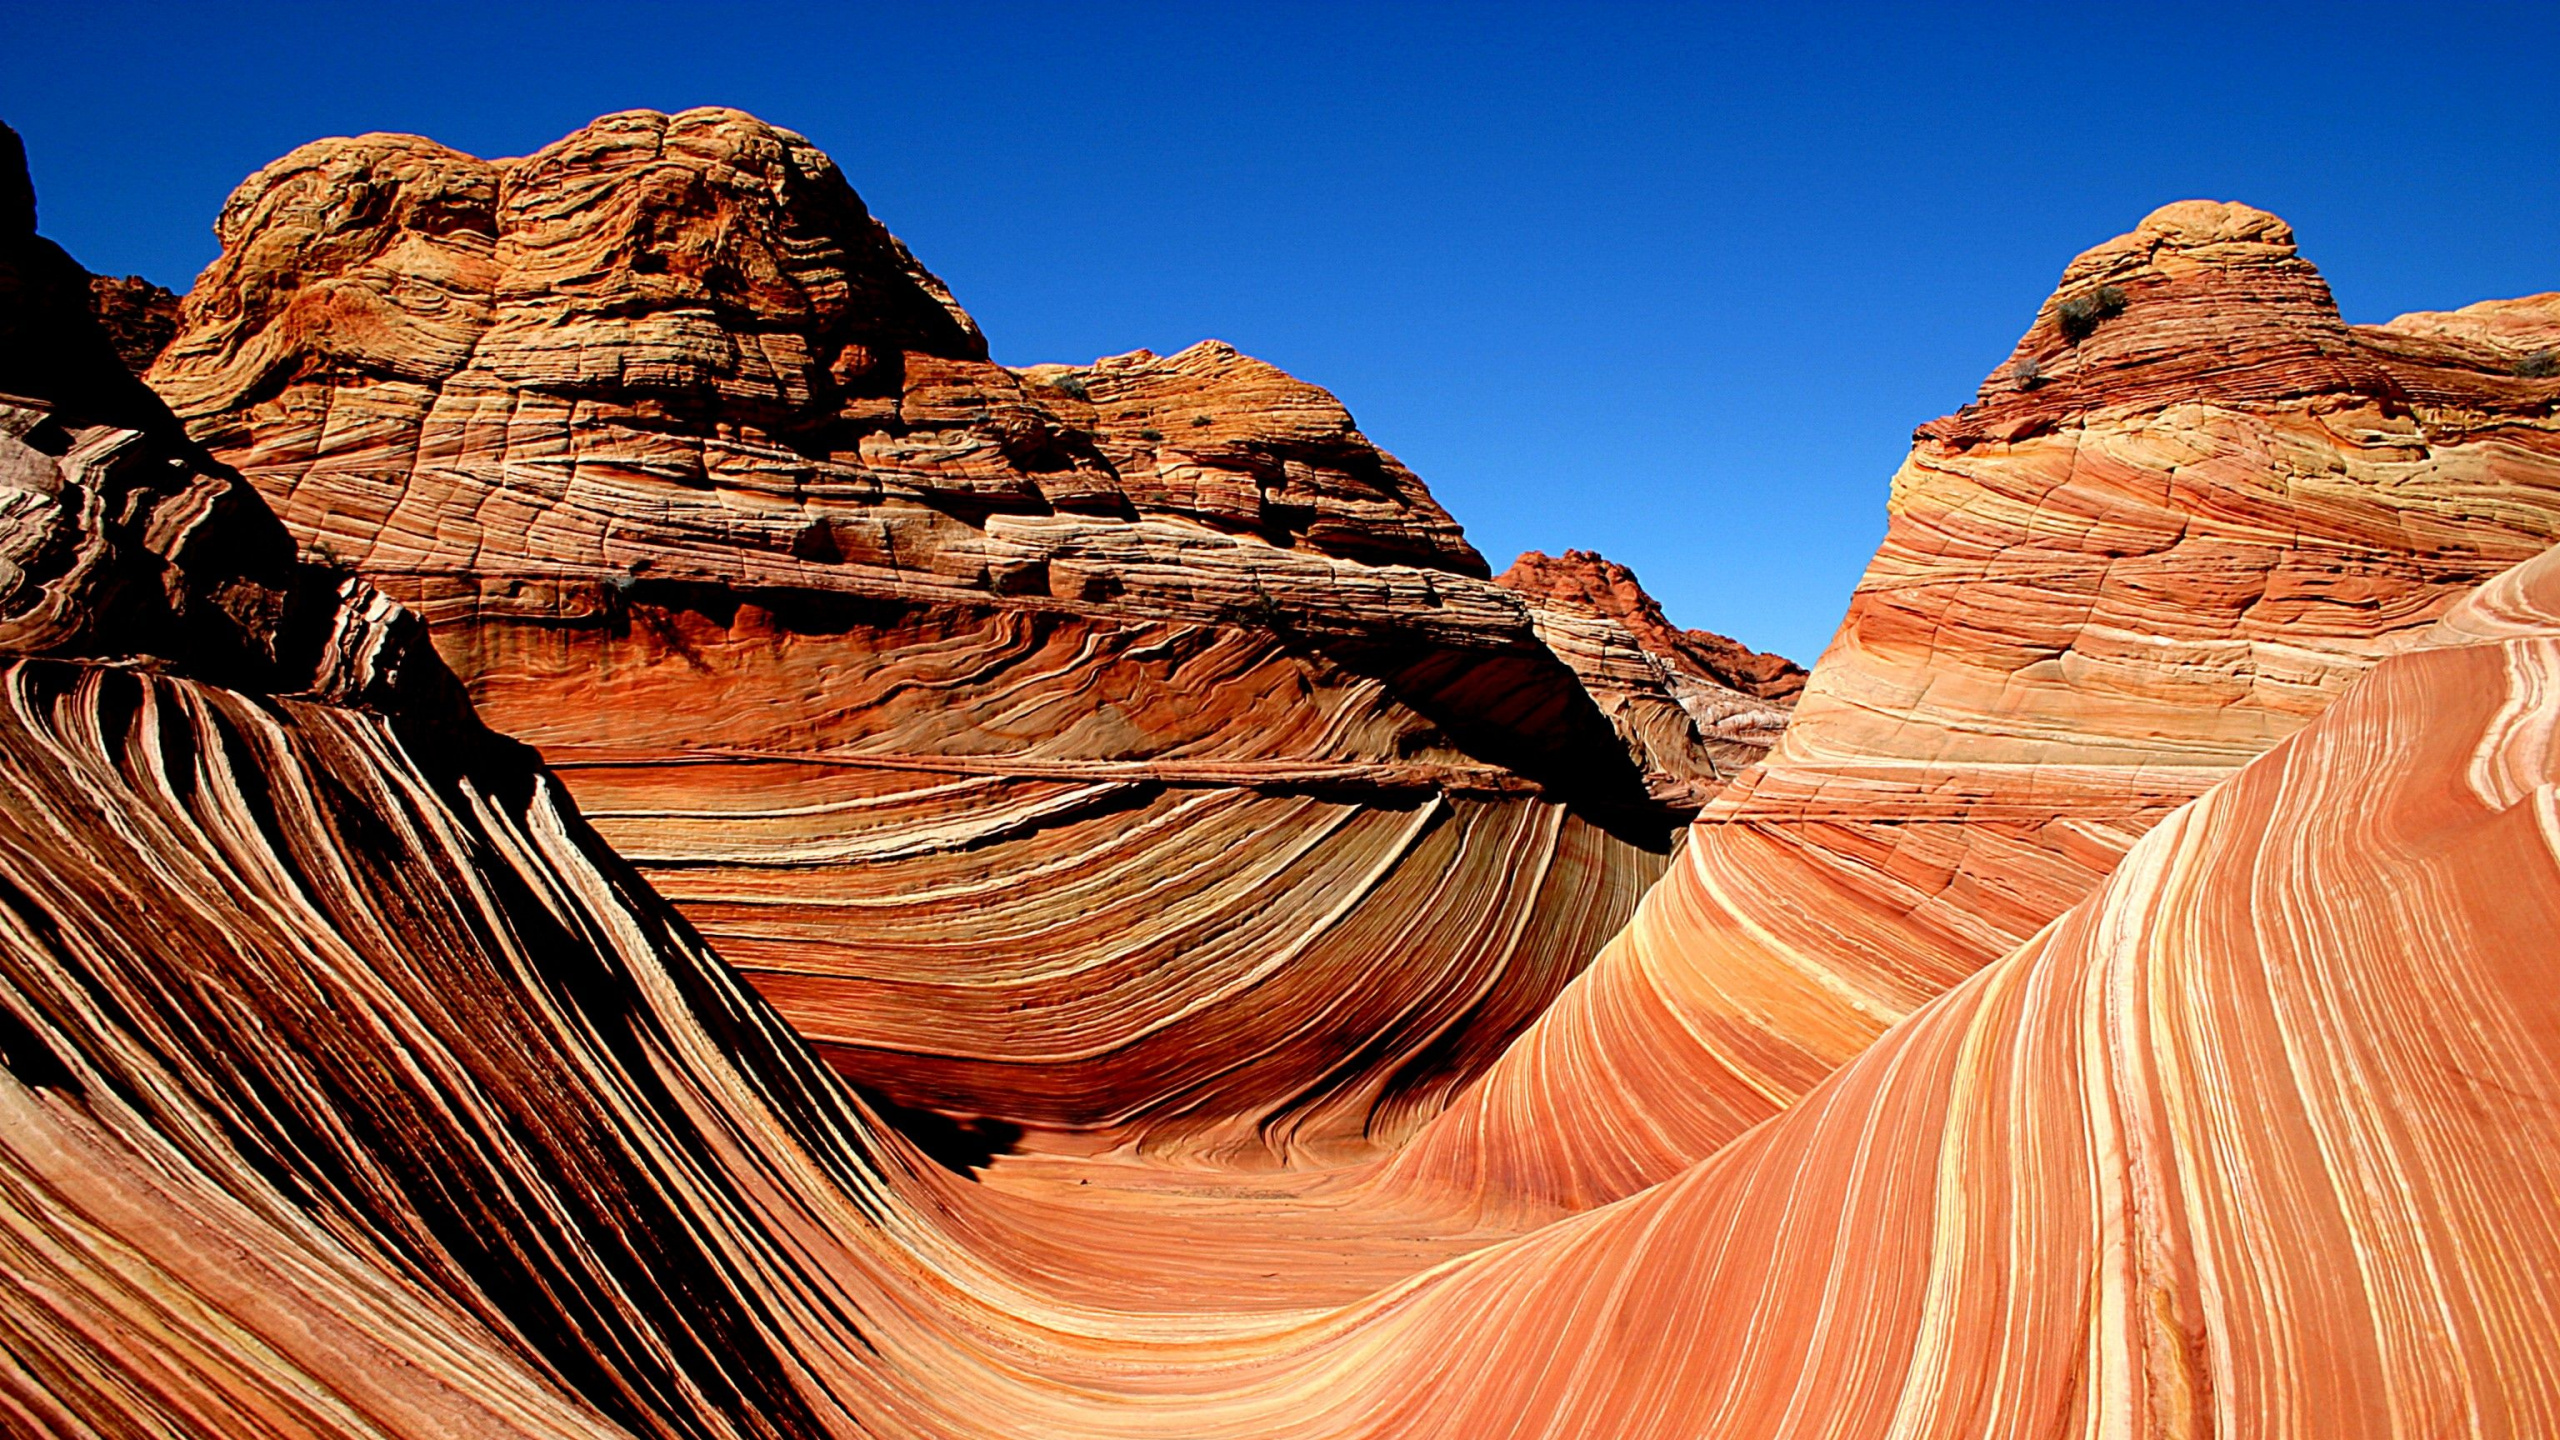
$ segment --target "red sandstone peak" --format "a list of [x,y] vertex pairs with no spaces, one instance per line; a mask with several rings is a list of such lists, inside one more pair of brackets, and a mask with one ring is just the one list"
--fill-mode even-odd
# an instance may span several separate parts
[[798,136],[725,109],[617,114],[522,160],[481,161],[419,137],[381,134],[310,143],[250,177],[227,201],[215,230],[225,249],[188,298],[186,343],[161,381],[182,410],[224,408],[319,361],[345,372],[433,382],[453,377],[468,364],[558,393],[601,393],[802,418],[877,353],[906,351],[983,361],[984,339],[947,293],[868,212],[828,159]]
[[[1073,581],[1089,563],[1034,523],[1000,544],[957,534],[889,545],[874,527],[836,521],[849,486],[957,514],[1167,516],[1349,558],[1490,573],[1422,483],[1360,435],[1334,397],[1221,346],[1016,372],[990,364],[976,326],[807,140],[731,110],[615,114],[524,159],[484,161],[414,136],[380,135],[313,142],[244,181],[216,225],[225,250],[186,300],[185,331],[154,368],[154,382],[209,441],[327,389],[342,389],[372,417],[350,440],[388,448],[377,460],[335,454],[329,468],[411,466],[433,475],[438,454],[532,444],[523,460],[719,492],[722,472],[781,503],[707,506],[735,562],[713,565],[634,526],[623,545],[541,483],[526,497],[591,567],[647,562],[660,576],[846,586],[795,560],[853,567],[858,588],[886,582],[1045,595],[1026,580],[1054,561]],[[551,463],[551,412],[583,406]],[[1157,601],[1215,609],[1210,597],[1160,594]],[[508,434],[479,437],[508,415]]]
[[1643,643],[1648,652],[1733,689],[1764,699],[1788,699],[1801,691],[1807,671],[1786,657],[1756,651],[1714,631],[1675,628],[1628,568],[1590,551],[1569,548],[1560,559],[1535,550],[1522,553],[1496,582],[1538,600],[1574,606],[1618,621]]
[[2188,200],[2159,208],[2132,230],[2073,259],[2007,363],[1985,382],[1975,404],[1920,431],[1950,444],[2016,437],[2067,423],[2070,417],[2093,406],[2139,408],[2175,400],[2261,403],[2305,390],[2382,396],[2390,391],[2389,377],[2358,353],[2324,280],[2297,252],[2289,225],[2245,204]]

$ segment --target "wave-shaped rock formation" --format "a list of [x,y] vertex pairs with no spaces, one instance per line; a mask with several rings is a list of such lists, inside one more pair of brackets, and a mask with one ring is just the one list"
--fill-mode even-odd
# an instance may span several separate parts
[[20,350],[0,427],[0,1185],[0,1424],[24,1434],[295,1436],[1523,1437],[2545,1435],[2560,1429],[2560,1002],[2547,942],[2560,920],[2560,550],[2506,570],[2392,642],[2323,712],[2153,822],[2100,884],[1736,1140],[1637,1193],[1493,1245],[1278,1183],[1221,1199],[1224,1226],[1165,1187],[1050,1213],[934,1165],[839,1078],[585,823],[533,751],[489,733],[411,615],[365,583],[308,562],[255,494],[107,369],[77,271],[0,213],[0,328]]
[[[151,378],[202,441],[260,489],[314,557],[350,567],[422,615],[491,724],[538,746],[600,829],[841,1068],[897,1103],[1024,1128],[1068,1147],[1139,1141],[1195,1153],[1362,1153],[1404,1133],[1529,1022],[1633,912],[1676,827],[1784,714],[1783,685],[1713,740],[1679,706],[1710,680],[1648,662],[1585,690],[1576,640],[1500,584],[1415,475],[1363,438],[1335,398],[1221,344],[1014,370],[991,364],[977,327],[806,141],[731,111],[614,115],[526,159],[485,161],[409,136],[316,142],[244,182],[216,227],[223,247]],[[1622,736],[1593,697],[1661,712]]]
[[2486,578],[2560,538],[2560,369],[2539,362],[2560,340],[2560,294],[2350,327],[2281,220],[2243,205],[2186,201],[2074,260],[2011,357],[1962,412],[1922,428],[1892,488],[1888,534],[1774,750],[1706,807],[1672,869],[1627,929],[1471,1094],[1396,1161],[1408,1181],[1545,1208],[1595,1205],[1663,1180],[1799,1098],[1926,1000],[2029,938],[2094,887],[2160,818],[2318,715],[2355,678]]

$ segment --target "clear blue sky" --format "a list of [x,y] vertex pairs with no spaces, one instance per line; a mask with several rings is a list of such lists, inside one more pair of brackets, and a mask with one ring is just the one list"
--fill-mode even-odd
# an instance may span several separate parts
[[2288,217],[2355,321],[2560,287],[2560,6],[2107,6],[1750,8],[984,5],[137,5],[0,2],[0,111],[30,142],[46,231],[91,267],[184,286],[213,253],[209,221],[240,177],[310,137],[375,130],[419,132],[480,155],[523,154],[612,109],[731,104],[810,135],[981,321],[999,359],[1018,365],[1223,338],[1340,394],[1368,433],[1418,469],[1498,568],[1521,548],[1592,547],[1632,565],[1675,617],[1812,660],[1882,530],[1886,486],[1914,426],[1961,404],[2013,343],[2069,257],[2179,197],[2242,198]]

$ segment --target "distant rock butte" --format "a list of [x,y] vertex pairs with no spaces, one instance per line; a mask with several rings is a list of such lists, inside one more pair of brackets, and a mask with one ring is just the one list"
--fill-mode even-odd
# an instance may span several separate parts
[[1651,657],[1682,670],[1691,683],[1704,682],[1732,692],[1767,701],[1790,701],[1801,692],[1807,675],[1803,667],[1783,657],[1756,651],[1716,632],[1674,627],[1631,570],[1591,551],[1569,550],[1559,559],[1534,550],[1521,554],[1496,581],[1538,604],[1581,611],[1613,620],[1635,638]]
[[90,276],[90,309],[121,361],[137,374],[147,369],[178,331],[180,300],[172,291],[137,276],[115,277]]
[[1529,1021],[1632,912],[1675,828],[1778,723],[1783,696],[1687,724],[1704,676],[1650,661],[1584,686],[1579,633],[1500,584],[1414,474],[1366,440],[1334,397],[1219,343],[1015,370],[991,364],[976,325],[805,140],[731,111],[614,115],[528,158],[486,162],[410,136],[313,143],[244,182],[217,225],[222,247],[150,377],[207,447],[254,482],[314,557],[351,568],[417,610],[493,725],[538,745],[600,828],[846,1072],[898,1104],[1029,1127],[1038,1145],[1148,1144],[1257,1162],[1291,1152],[1363,1155],[1405,1133]]
[[1535,551],[1523,553],[1495,582],[1527,598],[1539,637],[1575,670],[1632,751],[1644,759],[1649,787],[1659,799],[1700,805],[1741,768],[1762,756],[1776,739],[1805,680],[1805,671],[1783,657],[1757,652],[1714,632],[1676,629],[1629,569],[1588,551],[1568,550],[1560,560]]
[[2560,341],[2560,294],[2350,327],[2281,220],[2243,205],[2185,201],[2073,261],[2014,353],[1970,406],[1922,429],[1892,488],[1888,534],[1773,751],[1708,804],[1680,856],[1629,927],[1470,1095],[1395,1160],[1404,1180],[1545,1208],[1595,1205],[1668,1177],[1789,1104],[1916,1007],[2029,937],[2093,888],[2159,818],[2296,730],[2479,583],[2560,537],[2560,376],[2532,360]]

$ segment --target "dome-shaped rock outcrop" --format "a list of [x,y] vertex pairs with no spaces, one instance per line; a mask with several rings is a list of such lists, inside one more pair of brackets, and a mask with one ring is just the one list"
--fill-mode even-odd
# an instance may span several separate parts
[[[1135,1141],[1218,1154],[1365,1153],[1407,1131],[1529,1021],[1624,920],[1736,743],[1685,732],[1624,738],[1415,475],[1364,438],[1335,397],[1220,343],[1015,370],[990,363],[977,328],[806,140],[730,111],[614,115],[528,158],[487,162],[405,135],[315,142],[244,182],[217,226],[224,245],[151,377],[203,443],[257,486],[314,557],[351,568],[420,613],[491,723],[540,747],[599,827],[846,1072],[898,1104],[998,1122],[1070,1148]],[[1782,704],[1767,700],[1743,741],[1762,743]],[[1648,794],[1647,768],[1683,777]]]

